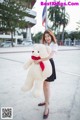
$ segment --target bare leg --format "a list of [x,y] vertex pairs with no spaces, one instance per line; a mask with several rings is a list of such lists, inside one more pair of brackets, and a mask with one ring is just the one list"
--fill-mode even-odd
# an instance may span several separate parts
[[46,105],[45,103],[45,109],[44,114],[47,114],[48,112],[49,105],[50,95],[50,82],[44,81],[43,85],[43,89],[45,100]]

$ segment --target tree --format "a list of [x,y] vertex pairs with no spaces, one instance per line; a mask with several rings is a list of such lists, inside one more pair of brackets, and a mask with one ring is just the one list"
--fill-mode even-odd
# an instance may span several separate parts
[[80,41],[80,31],[73,31],[75,32],[71,32],[69,35],[69,39],[70,37],[72,41],[75,39],[79,39]]
[[62,33],[62,42],[64,42],[64,30],[66,26],[68,23],[69,19],[69,15],[66,13],[65,12],[65,7],[62,7],[62,14],[61,18],[62,16],[61,25],[63,26]]
[[[62,43],[63,44],[62,40],[61,42],[63,31],[62,32],[58,32],[57,36],[59,36],[58,43]],[[69,38],[69,34],[65,31],[64,32],[64,39]]]
[[80,30],[80,21],[77,22],[77,26],[76,30]]
[[60,17],[59,12],[60,14],[60,8],[57,6],[53,7],[51,7],[47,10],[49,11],[48,17],[51,22],[52,22],[52,25],[51,30],[52,28],[55,32],[59,27],[60,22],[59,24],[60,21]]
[[4,0],[4,2],[0,3],[0,31],[5,31],[3,32],[10,31],[11,33],[12,38],[11,36],[12,40],[12,47],[13,45],[13,32],[15,32],[15,29],[18,28],[25,28],[28,23],[27,24],[24,18],[26,15],[27,17],[27,14],[25,10],[26,10],[26,8],[22,6],[20,2],[18,0],[16,3],[16,0]]
[[54,6],[56,7],[51,7],[48,9],[49,13],[48,17],[51,22],[52,22],[52,26],[51,29],[58,33],[59,31],[60,33],[60,29],[62,25],[63,27],[63,31],[62,29],[64,35],[64,29],[68,23],[69,19],[69,15],[65,12],[65,7]]
[[40,43],[40,41],[42,37],[42,32],[37,32],[39,33],[35,34],[36,35],[32,37],[33,41],[36,43]]
[[[30,8],[31,9],[36,1],[37,0],[17,0],[17,2],[21,4],[22,6],[26,8]],[[16,0],[15,0],[15,1],[16,1]]]

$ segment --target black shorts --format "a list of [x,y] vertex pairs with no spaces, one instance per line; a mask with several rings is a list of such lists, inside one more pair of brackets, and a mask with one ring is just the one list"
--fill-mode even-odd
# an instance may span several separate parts
[[48,61],[50,61],[52,68],[52,75],[45,80],[45,81],[50,82],[54,81],[56,78],[56,74],[55,65],[53,59],[52,58]]

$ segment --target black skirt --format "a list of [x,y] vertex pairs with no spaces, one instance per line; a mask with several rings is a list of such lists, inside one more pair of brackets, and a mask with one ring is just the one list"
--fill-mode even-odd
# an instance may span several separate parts
[[52,58],[48,61],[50,61],[52,68],[52,75],[45,80],[45,81],[50,82],[54,81],[56,78],[56,74],[55,65],[53,59]]

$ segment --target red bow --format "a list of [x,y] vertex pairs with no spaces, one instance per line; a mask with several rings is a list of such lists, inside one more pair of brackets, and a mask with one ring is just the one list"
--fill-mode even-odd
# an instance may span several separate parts
[[[45,67],[44,63],[42,61],[39,63],[42,70],[43,71]],[[39,55],[39,57],[32,56],[30,57],[34,60],[38,60],[41,59]]]

